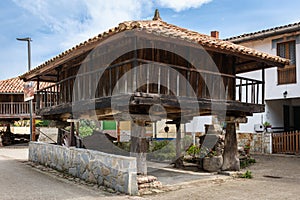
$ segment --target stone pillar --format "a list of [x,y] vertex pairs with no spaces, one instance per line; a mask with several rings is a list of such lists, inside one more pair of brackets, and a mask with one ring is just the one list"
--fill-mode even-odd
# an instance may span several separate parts
[[132,122],[131,127],[131,146],[130,153],[132,157],[136,157],[137,161],[137,174],[140,175],[147,175],[147,162],[146,157],[148,149],[148,142],[146,138],[146,134],[145,121],[143,120],[137,120],[134,122]]
[[225,143],[223,158],[223,163],[222,170],[225,171],[239,171],[240,169],[240,163],[238,155],[238,150],[237,137],[235,123],[233,122],[227,122],[226,128]]

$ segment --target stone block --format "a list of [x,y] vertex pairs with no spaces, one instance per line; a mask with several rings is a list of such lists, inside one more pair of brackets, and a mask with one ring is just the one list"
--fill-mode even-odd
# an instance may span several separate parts
[[223,157],[221,156],[215,156],[211,157],[205,157],[203,160],[203,169],[210,172],[216,172],[220,170],[223,164]]
[[108,176],[111,172],[110,169],[104,166],[103,166],[101,170],[101,174],[104,176]]
[[78,176],[77,169],[75,168],[69,168],[68,171],[68,173],[72,175],[73,176],[77,177]]

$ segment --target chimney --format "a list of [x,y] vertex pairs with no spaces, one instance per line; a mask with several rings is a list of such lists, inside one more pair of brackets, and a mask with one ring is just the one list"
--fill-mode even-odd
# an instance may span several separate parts
[[219,32],[217,31],[211,31],[211,37],[213,37],[217,39],[219,39]]

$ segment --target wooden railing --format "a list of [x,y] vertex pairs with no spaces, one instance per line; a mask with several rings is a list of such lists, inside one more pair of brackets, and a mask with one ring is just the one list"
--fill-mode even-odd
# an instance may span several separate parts
[[273,145],[272,144],[273,153],[282,153],[295,154],[299,154],[300,152],[300,132],[298,131],[294,131],[290,132],[278,133],[273,133],[272,137],[272,141]]
[[[25,114],[29,114],[30,112],[29,106],[29,102],[0,102],[0,114],[3,115],[14,115]],[[33,112],[35,112],[35,103],[33,103]]]
[[[100,70],[69,77],[50,86],[42,89],[38,91],[38,107],[43,108],[74,102],[113,96],[113,94],[132,94],[136,92],[163,95],[173,95],[179,97],[195,97],[199,99],[229,100],[242,102],[244,103],[263,104],[264,100],[262,95],[264,86],[262,81],[239,77],[232,75],[204,70],[199,71],[193,68],[185,68],[181,66],[168,65],[159,63],[155,63],[156,68],[151,71],[146,68],[133,68],[129,65],[131,61],[122,62],[123,66],[118,65],[108,67],[104,72]],[[122,76],[127,76],[121,81]],[[143,79],[143,84],[138,83]],[[102,74],[101,79],[99,74]],[[140,85],[140,87],[135,86]]]
[[264,104],[264,83],[261,81],[256,80],[247,78],[240,77],[236,77],[236,100],[242,102],[246,103],[259,104]]

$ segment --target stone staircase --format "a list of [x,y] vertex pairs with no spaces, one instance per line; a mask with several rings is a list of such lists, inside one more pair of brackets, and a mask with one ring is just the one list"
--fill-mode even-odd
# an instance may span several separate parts
[[139,192],[141,195],[146,194],[158,193],[158,190],[159,192],[161,188],[162,190],[162,183],[156,179],[158,178],[153,176],[148,175],[148,176],[143,175],[139,175],[137,178],[138,188]]

